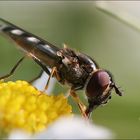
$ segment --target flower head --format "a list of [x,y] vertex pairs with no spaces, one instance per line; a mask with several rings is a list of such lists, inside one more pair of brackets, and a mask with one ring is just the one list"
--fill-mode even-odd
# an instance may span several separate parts
[[32,133],[38,132],[44,129],[52,122],[61,116],[68,115],[72,114],[71,113],[71,107],[67,102],[66,98],[62,95],[54,96],[49,96],[38,90],[25,81],[20,81],[12,82],[10,81],[6,83],[1,81],[0,85],[0,124],[1,128],[0,129],[4,130],[4,132],[8,132],[14,129],[18,129],[19,128]]

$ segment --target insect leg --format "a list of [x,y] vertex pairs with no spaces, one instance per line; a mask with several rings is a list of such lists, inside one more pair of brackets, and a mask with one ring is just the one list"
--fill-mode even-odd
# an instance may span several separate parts
[[49,70],[46,66],[47,65],[45,65],[38,60],[39,59],[33,58],[34,61],[39,65],[40,65],[43,70],[49,75],[50,75],[50,71]]
[[51,77],[55,76],[53,75],[56,74],[56,70],[57,72],[56,67],[53,67],[50,74],[46,85],[44,91],[47,90]]
[[1,77],[0,76],[0,80],[3,79],[9,78],[9,77],[13,75],[18,66],[20,65],[23,60],[24,60],[25,56],[21,58],[14,66],[11,70],[10,73],[7,74]]
[[[44,89],[44,91],[47,90],[51,77],[53,77],[55,75],[58,80],[59,80],[59,76],[58,76],[56,67],[53,67],[50,73],[49,69],[45,66],[47,65],[44,65],[44,64],[39,61],[41,60],[39,60],[34,57],[32,57],[36,63],[38,63],[42,68],[49,76],[47,83]],[[38,75],[37,79],[39,77]]]
[[40,78],[44,70],[41,70],[39,74],[31,80],[30,79],[29,83],[33,83],[35,81],[39,78]]
[[72,96],[74,100],[78,105],[82,115],[83,115],[83,117],[87,119],[88,118],[85,112],[86,110],[86,106],[82,103],[80,99],[77,95],[74,90],[71,89],[70,92],[71,97]]

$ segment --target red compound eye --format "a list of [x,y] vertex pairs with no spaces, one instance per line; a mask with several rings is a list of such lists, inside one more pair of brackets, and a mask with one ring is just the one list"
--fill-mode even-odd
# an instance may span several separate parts
[[87,85],[86,90],[86,95],[90,98],[94,98],[99,96],[102,95],[105,90],[111,82],[110,75],[104,70],[100,70],[94,73],[93,74]]

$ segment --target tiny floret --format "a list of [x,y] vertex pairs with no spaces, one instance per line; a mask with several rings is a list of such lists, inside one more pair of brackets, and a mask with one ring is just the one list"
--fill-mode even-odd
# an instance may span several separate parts
[[41,131],[46,128],[51,123],[61,116],[67,115],[71,115],[72,110],[70,105],[67,103],[67,99],[62,95],[54,96],[50,96],[40,91],[39,91],[28,83],[28,82],[18,80],[20,81],[12,82],[13,81],[5,82],[0,81],[0,129],[5,130],[5,132],[9,132],[14,129],[23,129],[23,130],[31,133],[35,133]]

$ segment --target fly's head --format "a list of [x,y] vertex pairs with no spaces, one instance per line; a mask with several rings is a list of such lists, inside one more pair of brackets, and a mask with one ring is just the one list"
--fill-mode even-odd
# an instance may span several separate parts
[[122,93],[116,85],[113,80],[111,75],[108,71],[104,70],[100,70],[100,69],[98,70],[91,75],[90,79],[87,84],[86,89],[86,94],[88,98],[89,106],[86,111],[86,113],[89,117],[89,115],[95,107],[96,107],[102,104],[106,104],[109,99],[111,99],[111,90],[114,89],[117,95],[122,96]]

